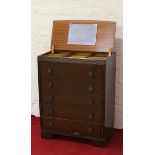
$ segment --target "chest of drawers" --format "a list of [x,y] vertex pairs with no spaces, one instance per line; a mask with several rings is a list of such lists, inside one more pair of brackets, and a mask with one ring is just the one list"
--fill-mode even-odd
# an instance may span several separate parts
[[49,56],[49,52],[42,55],[38,56],[38,70],[39,92],[40,120],[41,130],[41,134],[42,138],[51,138],[55,135],[59,135],[75,137],[85,139],[92,141],[94,145],[102,146],[111,137],[114,126],[114,117],[115,95],[115,65],[116,55],[113,51],[112,55],[103,60],[84,59],[70,58],[69,56],[65,57]]

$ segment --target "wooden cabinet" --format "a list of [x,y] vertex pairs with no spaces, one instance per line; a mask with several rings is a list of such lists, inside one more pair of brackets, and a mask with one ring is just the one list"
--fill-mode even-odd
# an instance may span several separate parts
[[[42,55],[38,56],[38,68],[39,90],[39,95],[40,115],[41,119],[40,123],[41,127],[41,134],[42,138],[49,138],[55,135],[61,135],[82,138],[87,139],[91,141],[96,142],[95,144],[102,146],[109,138],[112,134],[112,131],[114,127],[114,117],[115,95],[115,64],[116,56],[115,52],[112,52],[111,56],[106,56],[105,60],[94,60],[90,58],[83,59],[71,58],[68,56],[65,57],[49,56],[50,52],[49,52]],[[64,23],[64,21],[59,21],[54,24],[56,25],[60,25]],[[60,49],[55,49],[55,53],[61,53]],[[90,20],[85,23],[93,23]],[[74,51],[70,52],[77,52],[74,46]],[[70,24],[70,21],[66,21],[66,23]],[[93,21],[93,22],[98,23],[97,21]],[[107,22],[103,22],[104,24]],[[82,46],[81,49],[82,52]]]

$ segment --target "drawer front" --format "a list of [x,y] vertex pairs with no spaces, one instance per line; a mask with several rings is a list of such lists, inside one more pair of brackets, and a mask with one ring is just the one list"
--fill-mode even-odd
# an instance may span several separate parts
[[91,123],[85,123],[73,121],[64,120],[58,119],[47,118],[43,118],[41,119],[42,129],[47,131],[50,132],[55,132],[63,134],[70,134],[77,135],[90,136],[94,136],[99,137],[97,136],[102,136],[103,131],[102,130],[102,126]]
[[64,119],[80,121],[87,122],[97,122],[101,123],[102,121],[102,117],[101,110],[103,109],[97,109],[99,110],[94,109],[88,110],[90,109],[82,109],[82,107],[78,109],[74,108],[75,107],[71,108],[63,106],[56,106],[42,105],[42,108],[41,115],[55,118],[60,118]]
[[41,81],[41,83],[42,91],[46,91],[55,94],[53,93],[68,94],[85,94],[85,95],[87,94],[92,95],[90,94],[102,95],[103,93],[103,89],[101,89],[105,87],[103,87],[103,83],[95,82],[78,81],[68,81],[55,79],[55,80],[50,81],[46,80]]
[[92,80],[101,80],[103,79],[104,67],[99,67],[94,65],[80,64],[71,64],[61,63],[41,62],[40,64],[40,68],[41,78],[45,80],[46,79],[68,79],[68,80],[72,79],[76,80],[80,79],[85,80],[83,79]]
[[105,104],[104,103],[104,98],[102,97],[94,97],[91,95],[80,95],[72,94],[74,95],[68,94],[67,95],[61,94],[53,94],[49,92],[44,91],[43,93],[42,91],[42,104],[49,105],[66,106],[68,107],[81,108],[81,107],[85,109],[85,108],[92,109],[101,109],[101,105]]

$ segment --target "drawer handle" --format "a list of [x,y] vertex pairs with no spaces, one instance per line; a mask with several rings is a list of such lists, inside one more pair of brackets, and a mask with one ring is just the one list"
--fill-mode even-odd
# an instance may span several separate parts
[[93,129],[92,131],[92,128],[88,128],[88,132],[91,133],[92,133]]
[[49,96],[49,101],[55,100],[54,99],[54,97],[53,96]]
[[89,100],[89,105],[93,105],[94,103],[92,99]]
[[49,127],[50,127],[54,126],[53,122],[49,122]]
[[94,87],[93,86],[89,86],[89,91],[92,92],[94,91]]
[[53,86],[53,85],[50,81],[48,84],[49,88],[52,88]]
[[77,132],[76,132],[72,134],[79,135],[81,134]]
[[50,74],[52,74],[52,69],[50,67],[48,70],[49,75]]
[[93,116],[94,118],[93,114],[89,114],[89,120],[93,120]]
[[94,75],[94,73],[93,72],[89,72],[88,74],[90,78],[91,76],[91,79]]
[[54,114],[54,110],[52,109],[50,109],[48,110],[49,114]]

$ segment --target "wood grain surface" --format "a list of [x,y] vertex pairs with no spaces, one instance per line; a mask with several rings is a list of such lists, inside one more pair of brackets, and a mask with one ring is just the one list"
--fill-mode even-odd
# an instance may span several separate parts
[[[116,28],[116,24],[115,22],[105,21],[86,20],[68,20],[62,21],[64,20],[53,21],[53,27],[51,43],[51,49],[53,44],[56,50],[67,50],[84,51],[103,52],[105,52],[109,50],[109,48],[111,48],[113,49],[114,44],[115,32]],[[68,39],[69,25],[70,24],[97,24],[97,32],[96,45],[73,45],[67,44]]]

